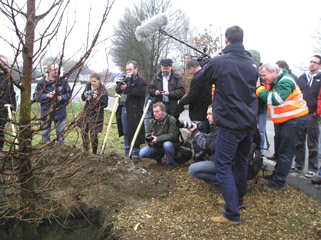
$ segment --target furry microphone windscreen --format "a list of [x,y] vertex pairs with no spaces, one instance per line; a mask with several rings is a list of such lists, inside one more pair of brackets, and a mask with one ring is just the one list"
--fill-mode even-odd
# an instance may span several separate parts
[[135,35],[138,41],[141,41],[147,38],[156,32],[168,23],[168,21],[167,16],[163,13],[161,14],[156,15],[149,19],[141,25],[136,28]]

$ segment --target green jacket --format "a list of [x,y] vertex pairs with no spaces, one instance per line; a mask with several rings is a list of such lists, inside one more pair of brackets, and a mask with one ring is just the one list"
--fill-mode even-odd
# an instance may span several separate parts
[[165,113],[163,117],[161,119],[157,120],[154,119],[150,124],[148,128],[147,133],[153,133],[152,135],[157,137],[157,141],[155,145],[155,147],[161,147],[164,141],[170,141],[174,144],[175,148],[179,146],[179,131],[180,131],[176,124],[176,119],[172,116],[166,113]]
[[269,91],[267,90],[263,90],[259,92],[258,97],[268,104],[274,106],[276,106],[282,104],[293,92],[296,88],[296,84],[292,77],[286,70],[282,69],[282,71],[274,82]]

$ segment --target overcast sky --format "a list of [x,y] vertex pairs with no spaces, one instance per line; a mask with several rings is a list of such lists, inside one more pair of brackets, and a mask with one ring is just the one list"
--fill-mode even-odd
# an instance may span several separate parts
[[[211,23],[214,29],[221,27],[223,35],[227,27],[234,25],[240,26],[244,31],[244,45],[246,49],[257,49],[261,54],[261,62],[275,62],[279,60],[286,60],[294,71],[296,66],[308,65],[309,57],[314,54],[311,47],[311,37],[314,33],[321,18],[321,0],[290,1],[283,0],[272,0],[268,1],[256,0],[232,0],[226,1],[204,0],[191,1],[181,0],[172,0],[173,5],[173,9],[179,8],[183,9],[191,21],[191,26],[195,26],[201,34],[204,28],[208,28]],[[70,48],[84,41],[79,37],[86,32],[88,15],[89,9],[88,5],[91,1],[86,1],[72,0],[71,6],[78,6],[77,13],[78,13],[76,33],[73,37],[69,46]],[[134,2],[138,2],[139,0],[130,1],[126,0],[116,0],[108,18],[106,26],[104,26],[101,37],[111,37],[113,26],[123,14],[126,7],[131,7]],[[101,47],[92,61],[93,67],[98,71],[102,71],[102,68],[107,68],[104,58],[105,45]],[[104,1],[94,1],[92,2],[99,7],[94,9],[91,16],[99,16],[102,9],[100,4]],[[6,52],[3,47],[1,51],[7,55],[11,54]],[[1,35],[4,31],[0,24]],[[83,21],[83,25],[78,23]],[[46,1],[41,4],[49,3]],[[108,67],[114,70],[112,66]]]
[[[311,37],[314,33],[321,19],[321,0],[300,0],[296,1],[280,0],[231,0],[227,1],[203,0],[192,1],[180,0],[172,0],[174,10],[175,8],[182,8],[186,15],[190,17],[191,25],[196,27],[200,33],[211,24],[214,30],[220,27],[224,33],[227,27],[234,25],[240,26],[244,31],[244,45],[246,49],[254,49],[259,51],[261,55],[261,62],[275,62],[279,60],[285,60],[296,73],[301,74],[301,71],[296,69],[297,66],[308,66],[309,59],[314,53],[311,44],[312,42]],[[112,22],[118,18],[116,16],[121,17],[125,7],[130,6],[128,0],[116,0],[112,14]]]
[[320,24],[321,14],[321,0],[300,0],[296,1],[278,0],[263,1],[261,0],[243,0],[215,1],[202,0],[194,1],[174,0],[174,6],[181,7],[190,18],[192,24],[195,24],[199,30],[208,27],[210,23],[216,26],[221,26],[223,33],[227,27],[234,25],[240,26],[244,31],[244,45],[246,49],[255,49],[259,51],[261,55],[261,62],[275,62],[281,59],[287,61],[291,68],[295,71],[295,66],[306,65],[307,67],[310,56],[314,54],[311,47],[311,37],[314,33],[318,23]]

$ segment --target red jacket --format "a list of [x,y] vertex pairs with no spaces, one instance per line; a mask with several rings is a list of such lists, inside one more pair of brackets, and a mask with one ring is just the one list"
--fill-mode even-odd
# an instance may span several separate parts
[[317,116],[320,116],[321,114],[321,87],[318,95],[317,110],[316,112]]

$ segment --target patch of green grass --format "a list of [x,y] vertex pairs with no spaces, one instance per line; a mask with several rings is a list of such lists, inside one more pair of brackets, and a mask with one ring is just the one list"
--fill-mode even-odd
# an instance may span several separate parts
[[115,88],[108,88],[107,91],[109,96],[114,97],[116,93]]
[[302,219],[299,217],[294,217],[296,218],[291,218],[290,221],[291,222],[295,225],[297,226],[301,226],[308,225],[308,221],[307,223],[306,220]]
[[[67,107],[66,132],[65,144],[74,146],[81,149],[83,145],[81,137],[80,128],[75,125],[75,122],[84,106],[84,104],[78,103],[70,103]],[[123,147],[123,137],[118,136],[117,124],[112,124],[108,137],[106,144],[106,149],[105,153],[113,151],[117,151],[121,152]],[[31,127],[36,131],[32,139],[32,145],[34,146],[42,143],[42,136],[41,131],[38,130],[40,126],[40,120],[32,122],[33,126]],[[103,131],[99,135],[99,152],[101,148],[106,134],[107,128],[111,114],[111,111],[105,109],[104,122],[104,127]],[[39,119],[40,115],[40,103],[36,103],[32,105],[32,111],[31,118]],[[7,134],[6,138],[10,139],[11,129],[11,124],[7,124],[6,131],[10,134]],[[51,133],[52,139],[56,137],[54,128]],[[6,143],[5,149],[9,149],[10,147],[9,143]],[[17,122],[19,118],[19,111],[16,115]],[[116,121],[115,116],[112,122],[115,123]],[[55,126],[52,122],[52,128]]]

